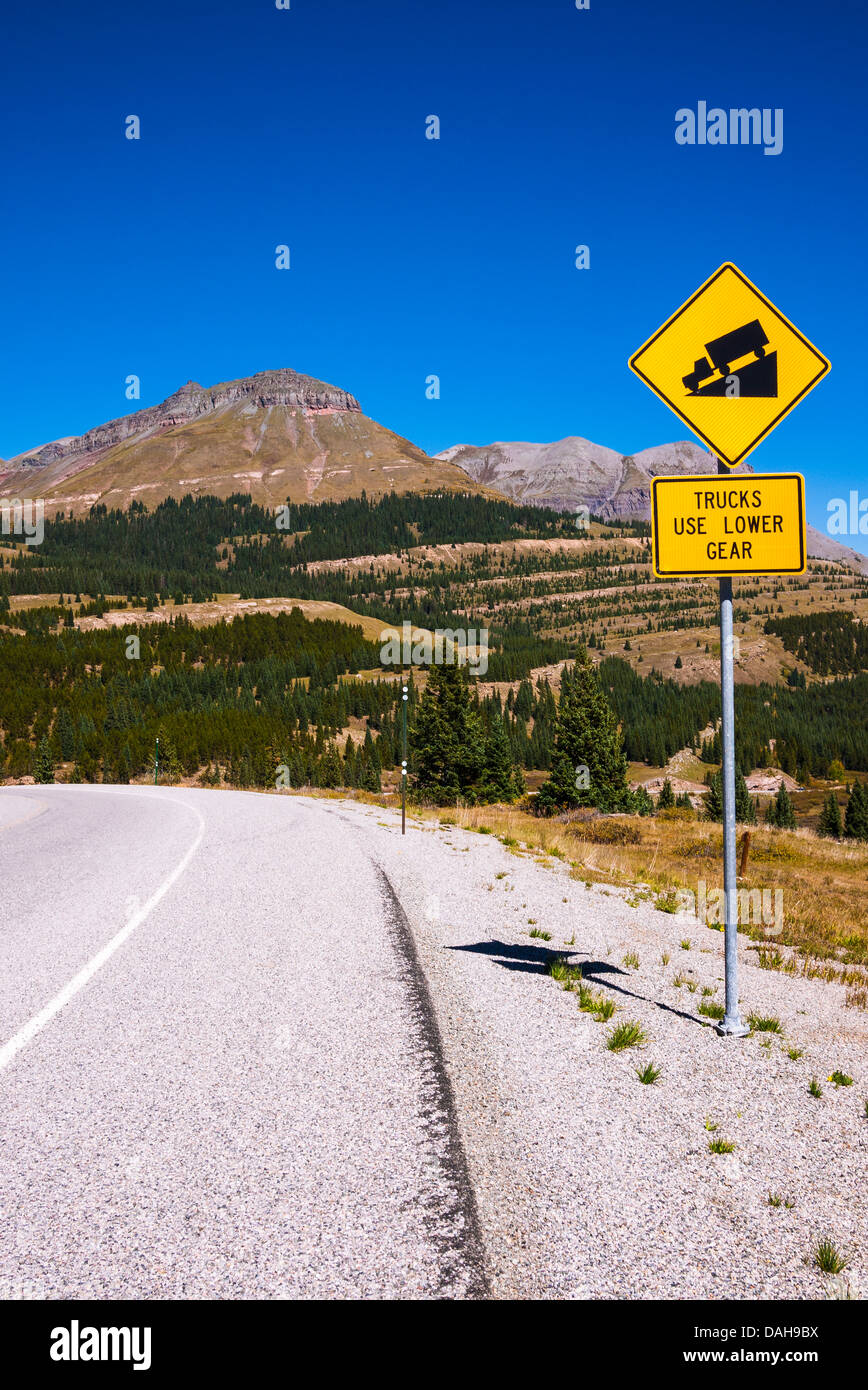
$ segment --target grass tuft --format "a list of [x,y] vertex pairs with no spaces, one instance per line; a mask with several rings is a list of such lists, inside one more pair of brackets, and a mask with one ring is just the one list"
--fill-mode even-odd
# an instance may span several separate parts
[[680,902],[677,890],[671,889],[657,896],[654,905],[657,910],[663,912],[670,914],[675,914],[679,912],[680,908]]
[[850,1087],[853,1083],[853,1078],[837,1069],[827,1079],[838,1087]]
[[822,1237],[814,1248],[813,1263],[823,1274],[838,1275],[847,1267],[848,1259],[837,1247],[831,1237]]
[[617,1010],[617,1006],[612,998],[606,998],[600,1000],[597,1006],[593,1011],[593,1016],[596,1021],[608,1021]]
[[574,988],[576,983],[582,979],[582,966],[572,964],[562,956],[557,956],[548,962],[547,973],[567,989]]
[[633,1046],[638,1046],[646,1041],[646,1035],[640,1024],[635,1021],[627,1021],[615,1027],[607,1036],[606,1045],[609,1050],[617,1052]]
[[660,1079],[662,1072],[660,1068],[656,1067],[653,1063],[649,1063],[644,1067],[635,1069],[640,1082],[647,1085],[653,1085]]
[[779,1034],[783,1034],[783,1028],[779,1019],[775,1016],[767,1016],[751,1013],[748,1017],[748,1021],[751,1031]]

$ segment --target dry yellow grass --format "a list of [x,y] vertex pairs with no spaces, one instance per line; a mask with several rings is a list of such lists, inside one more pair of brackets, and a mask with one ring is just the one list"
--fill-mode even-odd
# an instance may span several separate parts
[[[868,987],[868,845],[825,840],[806,830],[786,831],[754,827],[747,873],[740,887],[783,891],[783,933],[772,941],[760,927],[746,926],[745,932],[756,939],[760,961],[768,966],[838,980],[855,992]],[[704,880],[709,893],[722,886],[722,827],[695,819],[685,812],[660,813],[652,818],[611,817],[571,821],[538,819],[516,807],[496,805],[450,809],[414,808],[414,814],[450,820],[469,830],[487,827],[517,853],[542,853],[570,864],[574,877],[621,886],[646,885],[663,899],[669,890],[687,889],[696,894],[699,880]],[[619,825],[638,838],[632,843],[598,843],[605,837],[618,833]]]

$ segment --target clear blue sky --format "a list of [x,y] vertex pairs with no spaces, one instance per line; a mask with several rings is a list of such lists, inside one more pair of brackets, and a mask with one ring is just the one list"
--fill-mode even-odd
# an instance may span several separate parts
[[[865,157],[864,64],[866,20],[859,0],[728,0],[727,4],[591,0],[590,11],[576,11],[573,0],[352,0],[294,0],[286,13],[267,0],[186,0],[72,5],[53,0],[4,15],[4,295],[6,356],[0,439],[2,457],[128,412],[124,378],[140,375],[143,406],[159,401],[191,377],[204,385],[286,365],[347,388],[371,416],[434,452],[452,443],[581,435],[626,453],[688,435],[686,428],[627,370],[627,357],[724,259],[736,262],[832,360],[833,372],[751,458],[760,470],[799,468],[807,476],[809,518],[824,528],[828,497],[868,488],[861,410],[865,394]],[[717,106],[784,108],[784,152],[767,157],[760,147],[677,146],[674,113],[701,100]],[[274,269],[276,244],[291,245],[292,269]],[[575,270],[573,247],[590,245],[591,270]],[[141,141],[123,138],[128,114],[142,118]],[[441,376],[441,400],[425,400],[425,377]],[[442,120],[440,142],[423,138],[430,113]]]

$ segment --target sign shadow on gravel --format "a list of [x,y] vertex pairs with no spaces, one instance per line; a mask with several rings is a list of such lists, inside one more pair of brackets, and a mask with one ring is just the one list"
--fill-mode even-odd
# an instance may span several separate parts
[[[450,946],[444,949],[487,955],[493,958],[495,963],[507,969],[527,973],[547,974],[551,962],[559,958],[566,960],[579,952],[565,951],[538,946],[510,944],[495,940],[489,940],[468,945]],[[624,970],[608,962],[590,961],[582,963],[583,972],[606,973],[626,975]]]
[[[573,956],[582,954],[580,950],[554,950],[540,946],[510,944],[495,939],[466,945],[448,946],[443,949],[485,955],[502,968],[523,973],[547,974],[551,962],[559,958],[566,960]],[[583,979],[590,984],[597,984],[626,996],[647,1002],[664,1011],[703,1027],[709,1026],[707,1022],[690,1013],[630,989],[608,977],[617,976],[628,977],[627,971],[609,961],[587,960],[581,962]]]

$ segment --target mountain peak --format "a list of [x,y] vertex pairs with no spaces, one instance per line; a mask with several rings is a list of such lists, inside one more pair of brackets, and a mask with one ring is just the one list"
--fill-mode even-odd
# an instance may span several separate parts
[[190,379],[162,402],[96,427],[79,436],[55,440],[9,461],[0,472],[0,488],[44,499],[49,515],[68,509],[82,513],[95,504],[124,508],[134,499],[151,507],[167,496],[248,494],[261,505],[274,506],[287,501],[320,501],[367,493],[371,498],[392,491],[468,491],[468,479],[461,469],[429,458],[420,448],[365,416],[356,397],[337,387],[289,368],[277,368],[206,387]]
[[357,398],[343,390],[288,368],[281,368],[203,388],[199,383],[189,380],[159,404],[117,418],[77,436],[56,440],[19,455],[9,465],[38,468],[57,463],[73,465],[96,456],[128,439],[152,434],[218,411],[237,402],[249,402],[253,408],[279,406],[310,413],[362,412]]
[[280,405],[316,411],[362,411],[357,398],[339,388],[288,368],[280,368],[257,373],[249,377],[221,383],[208,389],[204,394],[212,400],[214,409],[227,402],[248,398],[259,406]]

